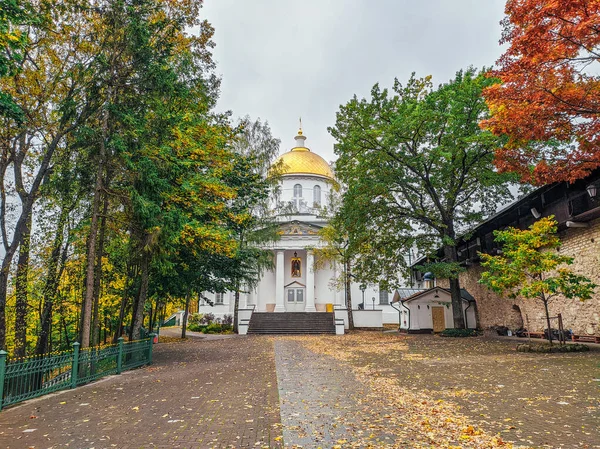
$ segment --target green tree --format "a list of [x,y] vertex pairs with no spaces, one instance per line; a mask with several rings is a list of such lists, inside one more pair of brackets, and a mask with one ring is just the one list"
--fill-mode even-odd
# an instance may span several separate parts
[[390,259],[380,258],[378,263],[388,275],[395,272],[397,277],[406,266],[403,256],[414,244],[422,253],[430,253],[441,245],[444,253],[443,262],[434,266],[436,276],[445,275],[450,281],[455,327],[464,328],[458,273],[462,271],[457,258],[457,236],[495,210],[498,204],[512,198],[507,183],[508,175],[498,175],[493,166],[494,151],[500,144],[499,138],[481,129],[478,124],[489,112],[481,95],[482,89],[496,81],[471,68],[457,73],[455,78],[433,90],[429,78],[417,79],[413,75],[405,86],[395,81],[392,94],[376,85],[372,88],[370,100],[354,98],[339,109],[335,127],[328,129],[337,142],[335,150],[339,157],[336,163],[336,175],[348,189],[344,194],[344,210],[349,211],[356,222],[354,228],[363,235],[354,238],[358,241],[371,241],[369,249],[391,247]]
[[564,265],[572,265],[574,258],[560,254],[555,251],[560,248],[560,240],[557,234],[557,223],[552,215],[538,220],[526,230],[511,228],[501,231],[494,231],[495,241],[502,244],[502,254],[496,256],[480,253],[482,259],[481,266],[486,269],[479,282],[499,294],[508,293],[509,297],[514,298],[518,296],[529,299],[536,299],[543,304],[548,328],[548,339],[552,344],[552,337],[548,303],[560,294],[568,298],[590,299],[596,286],[591,280],[584,276],[575,274]]
[[228,184],[236,189],[236,197],[230,202],[228,207],[230,214],[227,226],[231,231],[238,245],[235,255],[227,266],[229,273],[227,274],[234,292],[234,313],[233,320],[234,332],[238,333],[238,318],[240,291],[243,287],[247,292],[256,288],[264,270],[273,267],[272,252],[264,247],[279,238],[278,229],[272,206],[273,196],[278,186],[279,177],[275,171],[269,171],[278,153],[280,141],[272,136],[268,123],[263,123],[259,120],[253,121],[247,116],[239,124],[240,132],[231,146],[236,154],[234,166],[227,180]]
[[[333,282],[333,287],[337,290],[343,289],[345,298],[344,299],[348,315],[348,326],[350,330],[354,329],[351,289],[352,280],[361,280],[354,273],[360,248],[360,244],[357,238],[360,234],[352,227],[354,223],[350,215],[346,214],[334,189],[330,196],[329,202],[329,209],[324,213],[329,213],[329,219],[326,226],[319,230],[319,235],[322,245],[318,247],[312,248],[315,256],[314,269],[324,268],[328,264],[335,264],[341,266],[342,270]],[[314,267],[307,267],[308,270]]]
[[[41,17],[34,13],[30,2],[11,0],[0,0],[0,78],[13,75],[18,71],[20,65],[23,60],[25,50],[29,41],[27,32],[25,30],[26,26],[41,23]],[[25,118],[22,110],[13,97],[7,92],[0,88],[0,116],[8,117],[19,122]]]

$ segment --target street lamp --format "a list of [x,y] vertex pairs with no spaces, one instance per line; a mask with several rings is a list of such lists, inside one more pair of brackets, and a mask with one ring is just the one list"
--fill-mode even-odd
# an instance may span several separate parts
[[375,297],[372,297],[373,309],[374,311],[375,309]]
[[360,287],[359,287],[362,292],[362,304],[361,304],[363,309],[366,309],[365,304],[365,291],[367,287],[367,285],[365,284],[361,284]]

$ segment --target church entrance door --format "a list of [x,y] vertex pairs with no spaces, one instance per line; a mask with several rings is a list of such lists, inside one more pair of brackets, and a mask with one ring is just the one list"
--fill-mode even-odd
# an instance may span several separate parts
[[286,312],[303,312],[305,309],[305,288],[286,288]]

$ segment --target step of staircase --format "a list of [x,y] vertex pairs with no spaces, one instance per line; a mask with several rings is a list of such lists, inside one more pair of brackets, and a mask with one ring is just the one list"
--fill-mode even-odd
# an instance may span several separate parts
[[335,327],[334,314],[329,312],[294,312],[272,313],[260,313],[254,312],[251,317],[248,330],[248,334],[335,334]]

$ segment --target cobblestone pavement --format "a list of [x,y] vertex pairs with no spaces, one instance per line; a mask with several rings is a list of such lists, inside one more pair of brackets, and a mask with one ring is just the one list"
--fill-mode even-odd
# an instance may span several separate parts
[[[485,338],[445,338],[428,335],[406,336],[390,335],[374,340],[368,332],[362,337],[331,339],[331,349],[345,351],[353,355],[347,362],[357,367],[368,366],[382,376],[395,379],[402,387],[427,394],[431,397],[458,404],[461,412],[489,433],[502,435],[503,440],[536,447],[559,448],[600,448],[600,348],[595,347],[588,353],[562,354],[528,354],[515,352],[516,342]],[[404,340],[408,345],[408,351],[395,354],[382,354],[381,348],[385,345],[384,337],[391,340]]]
[[364,407],[359,398],[365,394],[365,388],[343,365],[332,358],[316,354],[303,347],[299,341],[278,339],[275,343],[275,353],[283,429],[283,435],[286,447],[329,448],[362,437],[374,444],[392,444],[395,438],[381,429],[374,431],[368,427],[374,419],[375,414],[382,416],[389,412],[375,404],[370,404],[369,408],[362,413]]
[[277,385],[272,343],[269,339],[248,337],[213,341],[196,340],[156,345],[153,366],[131,371],[73,390],[47,396],[0,412],[0,448],[18,449],[25,448],[121,448],[222,448],[231,447],[280,448],[281,431]]
[[[390,419],[401,413],[386,390],[370,390],[368,379],[356,378],[363,372],[396,383],[405,391],[453,404],[476,425],[490,434],[501,434],[504,439],[537,448],[600,448],[600,350],[579,354],[544,355],[515,353],[515,342],[481,338],[451,339],[423,335],[415,336],[361,332],[344,336],[286,337],[236,337],[218,340],[190,339],[186,342],[162,343],[155,347],[155,364],[76,389],[48,396],[0,412],[0,448],[71,448],[90,449],[119,448],[282,448],[285,441],[285,448],[377,447],[386,443],[398,448],[412,448],[423,442],[423,432],[410,425],[390,433]],[[342,353],[344,357],[332,357],[326,353]]]

